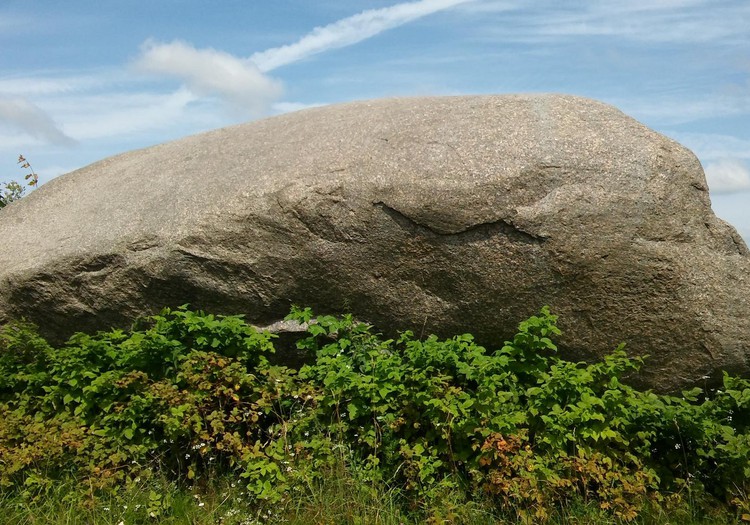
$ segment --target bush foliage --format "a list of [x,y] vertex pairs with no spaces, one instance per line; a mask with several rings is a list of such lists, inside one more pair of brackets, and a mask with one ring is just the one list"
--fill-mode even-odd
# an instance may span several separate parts
[[[63,347],[51,347],[28,322],[10,323],[0,333],[0,487],[33,498],[62,481],[75,480],[84,492],[116,491],[143,479],[166,477],[178,483],[199,483],[215,472],[240,475],[253,497],[269,502],[281,501],[343,464],[362,479],[401,490],[412,508],[425,508],[447,491],[465,498],[490,497],[501,511],[511,511],[528,522],[543,522],[555,507],[574,498],[596,503],[616,517],[631,521],[645,504],[668,506],[688,497],[723,502],[735,508],[738,517],[750,520],[747,495],[750,488],[750,381],[725,375],[723,388],[709,393],[696,388],[672,397],[635,389],[620,380],[640,367],[642,360],[628,358],[622,346],[596,364],[567,362],[556,355],[557,318],[547,308],[519,325],[518,333],[498,350],[488,351],[466,334],[443,340],[433,336],[421,341],[408,331],[396,339],[385,339],[351,317],[315,316],[309,309],[294,309],[288,318],[308,324],[296,345],[310,354],[312,364],[297,370],[271,364],[267,356],[275,351],[273,335],[257,331],[239,316],[213,316],[181,307],[149,318],[142,329],[74,335]],[[164,510],[157,498],[149,512],[155,516]]]

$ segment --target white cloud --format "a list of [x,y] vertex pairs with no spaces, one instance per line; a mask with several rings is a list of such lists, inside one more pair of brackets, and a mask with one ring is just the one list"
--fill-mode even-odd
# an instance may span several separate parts
[[183,81],[189,90],[198,95],[205,96],[218,95],[236,107],[244,110],[253,115],[260,115],[266,113],[270,105],[281,96],[283,90],[281,82],[263,74],[255,64],[215,49],[197,49],[189,44],[180,41],[164,44],[149,41],[144,44],[141,55],[135,62],[135,67],[142,71],[175,77]]
[[705,165],[705,173],[711,193],[729,193],[750,190],[750,167],[737,159],[724,159]]
[[42,109],[25,98],[17,97],[0,99],[0,124],[4,124],[38,139],[42,139],[52,144],[67,146],[73,145],[75,141],[61,130],[50,116]]
[[716,214],[730,224],[734,226],[746,242],[750,245],[750,208],[747,204],[750,200],[750,190],[731,193],[719,193],[711,196],[712,207]]
[[384,31],[407,23],[431,14],[476,0],[422,0],[415,2],[401,3],[387,8],[367,10],[322,27],[317,27],[294,43],[254,53],[249,59],[262,71],[266,72],[327,50],[348,46],[372,37]]
[[750,160],[750,140],[739,138],[734,136],[719,134],[682,132],[667,132],[668,135],[693,151],[701,159],[707,161],[714,161],[727,158]]

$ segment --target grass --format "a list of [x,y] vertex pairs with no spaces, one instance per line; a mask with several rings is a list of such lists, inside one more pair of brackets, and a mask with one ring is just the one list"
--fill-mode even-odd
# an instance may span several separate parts
[[[180,487],[164,479],[157,479],[131,485],[103,496],[81,495],[72,485],[60,484],[41,494],[0,495],[0,525],[139,525],[143,524],[186,525],[270,525],[280,524],[305,525],[333,524],[370,525],[407,525],[448,523],[457,525],[524,524],[535,523],[534,519],[511,514],[499,514],[490,501],[463,501],[458,492],[447,492],[417,508],[405,509],[403,496],[399,491],[382,486],[374,486],[343,467],[331,472],[320,481],[303,486],[295,486],[282,502],[259,504],[245,490],[241,479],[219,478],[206,485]],[[647,504],[639,516],[630,523],[646,525],[721,525],[739,522],[737,516],[724,508],[709,509],[697,501],[684,501],[673,506],[666,501],[659,505]],[[624,523],[602,511],[597,504],[575,500],[555,510],[548,524],[604,525]]]

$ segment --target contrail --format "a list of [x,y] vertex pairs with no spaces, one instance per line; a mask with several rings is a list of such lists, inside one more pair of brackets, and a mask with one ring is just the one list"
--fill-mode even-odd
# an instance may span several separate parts
[[255,53],[249,59],[263,72],[267,72],[310,56],[327,50],[349,46],[372,37],[384,31],[434,13],[477,0],[420,0],[420,1],[397,4],[386,8],[367,10],[360,13],[314,29],[294,43]]

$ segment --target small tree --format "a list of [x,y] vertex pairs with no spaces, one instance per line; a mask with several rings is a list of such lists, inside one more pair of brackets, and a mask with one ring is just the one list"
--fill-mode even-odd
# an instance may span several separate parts
[[[6,183],[0,183],[0,210],[12,202],[18,200],[23,197],[26,189],[23,185],[15,181],[11,181]],[[28,187],[36,187],[38,184],[38,176],[31,165],[23,155],[19,155],[18,163],[22,169],[28,169],[29,171],[24,178]]]

